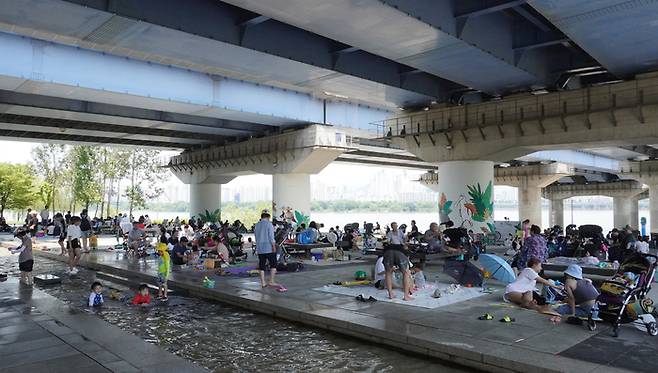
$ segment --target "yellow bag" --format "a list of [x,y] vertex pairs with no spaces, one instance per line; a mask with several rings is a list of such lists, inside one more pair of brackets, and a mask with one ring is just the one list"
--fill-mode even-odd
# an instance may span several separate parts
[[98,239],[96,235],[94,234],[92,234],[89,239],[89,244],[92,249],[97,249],[98,245]]

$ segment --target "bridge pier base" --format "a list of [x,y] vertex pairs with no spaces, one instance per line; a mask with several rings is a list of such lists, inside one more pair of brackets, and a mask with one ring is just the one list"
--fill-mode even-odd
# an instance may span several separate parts
[[[632,225],[632,208],[633,198],[629,196],[614,196],[613,199],[613,226],[616,228],[622,228],[627,225],[631,225],[633,228],[637,229],[637,225]],[[635,219],[637,222],[637,202],[635,202],[636,206],[636,215]]]
[[190,216],[198,217],[206,211],[213,212],[217,209],[221,209],[221,184],[210,183],[204,184],[196,183],[192,183],[189,190],[190,196]]
[[296,215],[298,213],[305,216],[309,216],[311,211],[310,174],[304,173],[290,173],[286,174],[272,174],[272,210],[273,216],[278,217],[283,213]]

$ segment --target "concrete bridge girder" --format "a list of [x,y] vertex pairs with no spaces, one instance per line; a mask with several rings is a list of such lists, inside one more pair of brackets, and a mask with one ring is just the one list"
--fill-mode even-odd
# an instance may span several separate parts
[[310,174],[317,173],[346,151],[355,149],[347,135],[331,127],[315,125],[300,130],[262,138],[253,138],[239,143],[186,152],[172,158],[169,164],[170,170],[183,182],[191,185],[190,190],[192,213],[199,213],[205,211],[204,206],[219,206],[221,191],[221,184],[227,183],[237,176],[257,173],[273,175],[273,212],[277,214],[296,211],[305,215],[310,214]]
[[523,95],[486,103],[445,108],[410,114],[403,117],[389,119],[383,122],[387,135],[406,149],[427,162],[438,162],[458,160],[488,160],[504,162],[541,150],[576,149],[586,146],[612,146],[653,143],[658,140],[658,126],[650,125],[658,120],[658,74],[646,74],[636,80],[598,87],[535,96]]

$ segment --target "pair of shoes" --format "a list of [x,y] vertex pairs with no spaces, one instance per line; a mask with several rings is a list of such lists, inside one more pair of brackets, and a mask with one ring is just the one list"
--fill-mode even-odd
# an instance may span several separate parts
[[505,323],[510,323],[515,322],[515,319],[510,317],[511,316],[506,315],[501,319],[498,321]]
[[489,314],[490,313],[485,313],[485,314],[477,318],[480,320],[492,320],[494,318],[493,315]]
[[356,300],[363,302],[376,302],[377,300],[377,299],[371,296],[370,296],[366,299],[364,295],[362,294],[358,294],[360,295],[356,296]]

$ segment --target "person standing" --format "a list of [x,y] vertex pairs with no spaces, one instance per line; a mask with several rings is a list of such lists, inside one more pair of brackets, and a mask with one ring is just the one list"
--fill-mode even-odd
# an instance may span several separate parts
[[49,205],[45,205],[44,209],[41,210],[40,214],[41,220],[41,224],[43,228],[47,227],[50,215],[49,209]]
[[64,217],[65,219],[65,224],[68,225],[70,224],[71,215],[71,211],[67,211],[67,212]]
[[81,221],[79,217],[71,217],[70,221],[71,223],[67,228],[67,239],[69,250],[69,272],[72,276],[78,273],[78,269],[76,267],[79,261],[81,256],[80,251],[81,246],[80,242],[82,234],[80,228]]
[[403,251],[406,244],[404,233],[398,229],[398,224],[394,221],[391,225],[391,229],[387,234],[387,245],[385,245],[383,255],[383,262],[385,269],[385,280],[388,293],[390,299],[394,299],[393,286],[393,273],[396,269],[402,272],[403,276],[403,298],[406,302],[414,299],[411,295],[411,282],[410,261]]
[[12,254],[19,253],[19,258],[20,282],[26,285],[30,286],[33,284],[32,275],[33,265],[34,263],[32,251],[32,241],[27,231],[23,229],[19,229],[15,236],[21,240],[21,245],[15,249],[9,249]]
[[520,257],[517,266],[519,270],[523,270],[528,261],[533,258],[537,259],[540,263],[544,263],[548,257],[547,252],[548,251],[546,239],[542,236],[540,227],[536,225],[532,225],[530,228],[530,236],[525,240],[521,249]]
[[275,281],[277,262],[277,255],[276,242],[274,238],[274,227],[270,220],[271,216],[268,210],[263,210],[261,214],[261,219],[256,225],[254,230],[256,245],[256,252],[258,253],[259,261],[259,272],[261,285],[264,289],[268,285],[265,281],[265,275],[266,265],[269,264],[270,270],[270,278],[269,285],[274,287],[279,286]]
[[80,225],[79,225],[81,233],[82,249],[84,253],[89,253],[89,238],[92,232],[91,225],[88,214],[87,209],[83,209],[81,213],[80,220]]

